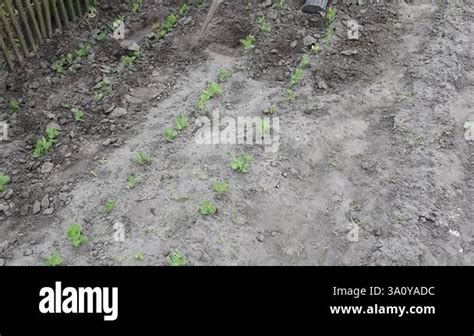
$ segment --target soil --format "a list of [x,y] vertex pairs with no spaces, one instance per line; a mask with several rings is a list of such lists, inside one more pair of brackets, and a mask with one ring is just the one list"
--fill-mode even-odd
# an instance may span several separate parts
[[[9,138],[0,142],[0,170],[12,179],[0,197],[0,265],[42,265],[55,250],[64,258],[64,265],[167,265],[167,254],[179,249],[190,265],[474,265],[473,141],[466,137],[465,122],[474,122],[474,6],[472,1],[336,1],[335,36],[326,40],[327,17],[300,13],[301,1],[290,1],[282,8],[274,1],[227,1],[221,6],[204,39],[195,47],[192,42],[206,16],[209,3],[189,2],[190,10],[161,41],[150,37],[154,24],[176,10],[183,1],[145,1],[138,13],[131,12],[131,1],[102,1],[96,17],[89,17],[46,44],[39,53],[15,73],[0,72],[0,117],[9,124]],[[263,116],[271,109],[280,122],[280,150],[268,153],[261,145],[203,145],[194,141],[199,130],[197,101],[209,81],[215,81],[221,67],[232,69],[232,79],[221,84],[224,93],[209,102],[209,111],[219,111],[222,117]],[[73,52],[83,43],[91,44],[90,54],[58,77],[51,65],[66,53]],[[55,125],[62,130],[52,152],[34,159],[33,148],[48,126]],[[118,16],[126,17],[126,41],[96,41],[97,32],[107,30]],[[310,54],[310,64],[291,99],[286,95],[289,81],[304,54]],[[185,115],[191,125],[172,142],[165,141],[164,129],[173,127],[178,114]],[[73,223],[81,224],[89,241],[78,248],[73,248],[65,233]],[[249,173],[243,174],[231,170],[230,160],[243,153],[253,156]],[[129,68],[121,67],[121,57],[132,54],[128,46],[139,44],[142,51]],[[216,215],[204,216],[198,212],[199,204],[207,198],[218,208]],[[140,149],[152,157],[152,164],[138,167],[133,158]],[[113,88],[100,101],[93,97],[105,77]],[[212,184],[221,180],[229,182],[230,190],[220,197],[212,190]],[[255,48],[246,52],[239,41],[251,34],[256,38]],[[354,19],[360,27],[359,39],[349,39],[347,32]],[[268,34],[259,30],[259,18],[264,15],[273,29]],[[77,122],[71,110],[74,106],[86,112],[84,122]],[[132,173],[140,178],[135,187],[127,188],[126,180]],[[21,101],[20,111],[11,111],[8,106],[11,100]],[[112,199],[117,206],[108,214],[103,206]],[[116,239],[119,228],[124,228],[124,240]],[[321,46],[318,53],[310,48],[316,41]]]

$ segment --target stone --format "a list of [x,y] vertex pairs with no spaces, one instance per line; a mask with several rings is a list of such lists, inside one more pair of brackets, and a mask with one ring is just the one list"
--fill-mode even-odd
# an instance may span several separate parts
[[313,36],[309,35],[307,35],[303,40],[303,44],[307,47],[309,47],[317,43],[317,41]]
[[41,210],[41,202],[37,201],[36,200],[33,206],[33,213],[34,215],[38,214]]
[[115,108],[110,115],[110,117],[114,118],[118,118],[127,115],[127,110],[124,108],[123,108],[117,107],[119,108]]

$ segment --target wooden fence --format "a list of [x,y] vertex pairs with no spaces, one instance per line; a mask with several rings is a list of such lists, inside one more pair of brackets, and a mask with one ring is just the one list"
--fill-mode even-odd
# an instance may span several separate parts
[[71,23],[79,20],[88,13],[91,5],[94,5],[95,0],[0,0],[0,48],[4,61],[10,69],[14,69],[16,64],[22,64],[26,58],[31,57],[47,39],[52,37],[55,31],[61,31]]

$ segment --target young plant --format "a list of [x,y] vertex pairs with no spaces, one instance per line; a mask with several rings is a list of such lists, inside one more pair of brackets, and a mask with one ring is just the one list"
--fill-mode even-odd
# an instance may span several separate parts
[[63,264],[63,259],[59,253],[58,252],[54,252],[46,261],[46,265],[54,267],[59,266]]
[[292,89],[302,81],[304,73],[304,71],[301,67],[297,67],[294,72],[290,80],[289,87]]
[[218,72],[218,78],[220,82],[226,82],[231,78],[232,74],[228,69],[224,68],[220,68]]
[[304,54],[300,63],[300,67],[304,69],[309,67],[310,65],[310,56],[307,54],[305,54],[305,56]]
[[165,22],[164,27],[165,28],[167,32],[171,32],[175,26],[178,20],[177,16],[173,14],[172,14],[167,17]]
[[328,24],[329,25],[333,24],[334,21],[336,17],[337,13],[337,11],[335,7],[331,6],[328,9],[326,17]]
[[199,208],[199,212],[203,215],[213,215],[217,212],[217,208],[214,204],[207,200],[205,200],[200,204]]
[[139,252],[134,255],[134,259],[137,261],[144,261],[145,258],[144,253],[140,252]]
[[277,0],[277,6],[280,10],[286,7],[286,0]]
[[237,157],[231,161],[231,168],[235,171],[236,171],[240,173],[248,173],[250,170],[250,165],[253,159],[253,157],[249,155],[245,154],[244,154]]
[[20,110],[21,106],[19,101],[15,100],[10,100],[9,104],[9,108],[12,112],[16,112]]
[[223,91],[221,87],[218,83],[214,82],[210,82],[212,83],[209,83],[207,89],[202,92],[200,98],[198,105],[199,110],[203,113],[206,109],[207,103],[213,98],[218,95],[222,95]]
[[74,119],[79,122],[83,122],[84,120],[85,114],[81,109],[77,108],[72,108],[72,110],[71,110],[74,116]]
[[151,157],[143,152],[141,149],[136,155],[135,157],[135,161],[138,165],[143,166],[150,164],[152,161]]
[[132,174],[128,176],[126,180],[126,188],[128,189],[132,189],[139,183],[141,179],[140,176],[139,176]]
[[167,257],[167,261],[170,266],[185,266],[186,264],[186,259],[183,253],[178,250],[173,250],[175,251],[170,252]]
[[87,56],[90,52],[91,47],[90,46],[89,44],[81,44],[79,49],[76,52],[77,59],[78,58],[82,58]]
[[121,64],[123,68],[127,68],[131,67],[136,59],[136,56],[134,55],[125,55],[127,56],[123,56],[121,60]]
[[104,211],[106,214],[110,214],[112,213],[115,208],[116,210],[117,205],[115,201],[111,200],[107,201],[104,207]]
[[248,35],[245,39],[241,39],[240,42],[243,46],[246,51],[248,51],[254,48],[255,46],[256,39],[255,38],[253,35]]
[[138,12],[142,5],[143,1],[141,0],[135,0],[132,4],[132,11],[136,13]]
[[171,128],[166,128],[164,132],[164,135],[167,142],[172,142],[177,138],[178,134],[178,133],[175,129]]
[[179,17],[184,17],[182,16],[186,15],[189,10],[189,6],[185,3],[183,4],[179,7],[177,12]]
[[37,141],[34,151],[33,156],[37,158],[42,156],[46,154],[50,151],[53,146],[53,141],[50,140],[44,137],[41,138],[41,139]]
[[260,30],[261,31],[265,33],[270,33],[272,29],[271,26],[265,17],[266,16],[261,16],[258,21]]
[[64,61],[65,60],[61,59],[53,63],[52,67],[58,77],[61,77],[63,75],[64,71]]
[[229,183],[228,183],[224,181],[219,181],[215,183],[212,185],[214,191],[220,196],[221,196],[228,192],[229,188]]
[[2,173],[0,173],[0,192],[3,192],[6,188],[10,181],[10,177],[9,176]]
[[83,234],[83,229],[81,225],[79,224],[73,224],[68,228],[67,232],[67,236],[71,243],[72,243],[73,247],[77,248],[84,244],[88,242],[88,237]]
[[104,31],[100,31],[96,33],[95,39],[99,42],[101,42],[107,39],[107,33]]
[[176,118],[176,129],[181,132],[182,131],[188,127],[189,125],[187,120],[186,117],[181,114]]

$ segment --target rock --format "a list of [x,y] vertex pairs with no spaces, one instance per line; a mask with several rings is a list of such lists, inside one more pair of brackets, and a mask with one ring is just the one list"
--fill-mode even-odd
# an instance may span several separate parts
[[260,235],[257,235],[256,239],[258,240],[256,241],[263,242],[264,242],[265,238],[263,234],[259,234]]
[[0,202],[0,214],[1,212],[6,213],[9,209],[9,208],[8,204],[4,202]]
[[5,266],[6,262],[5,259],[0,258],[0,267]]
[[54,212],[54,208],[52,207],[47,209],[42,213],[45,215],[52,215]]
[[50,203],[49,199],[49,195],[47,194],[42,198],[41,203],[41,208],[46,209],[49,207]]
[[9,246],[9,242],[6,240],[0,243],[0,252],[4,252]]
[[346,27],[348,28],[347,35],[348,39],[351,40],[358,40],[360,37],[360,33],[361,27],[358,23],[358,22],[352,19],[351,19],[346,22]]
[[327,90],[328,88],[328,84],[327,86],[326,82],[322,79],[318,81],[318,88],[323,90]]
[[59,194],[58,199],[60,201],[65,203],[67,201],[68,195],[68,194],[63,192]]
[[357,49],[347,49],[349,50],[345,50],[341,51],[341,54],[344,55],[349,56],[358,54],[358,53]]
[[2,193],[0,197],[6,200],[10,199],[13,195],[13,191],[12,189],[8,189]]
[[291,41],[290,47],[292,48],[296,48],[297,44],[297,41],[293,41],[292,43]]
[[110,117],[114,118],[118,118],[127,115],[127,110],[124,108],[123,108],[117,107],[119,108],[115,108],[110,115]]
[[474,141],[474,121],[467,121],[469,122],[465,122],[464,126],[465,132],[464,137],[466,141]]
[[23,254],[25,256],[29,256],[33,254],[33,251],[30,249],[26,249]]
[[50,162],[45,162],[41,167],[40,171],[42,174],[46,174],[50,173],[53,169],[54,168],[54,164]]
[[30,205],[27,204],[23,205],[20,209],[20,215],[22,216],[26,216],[28,214],[29,210],[29,206]]
[[39,201],[35,201],[34,205],[33,206],[33,213],[34,215],[38,214],[41,210],[41,203]]
[[307,35],[303,40],[303,44],[307,47],[309,47],[317,43],[317,41],[313,36],[309,35]]

